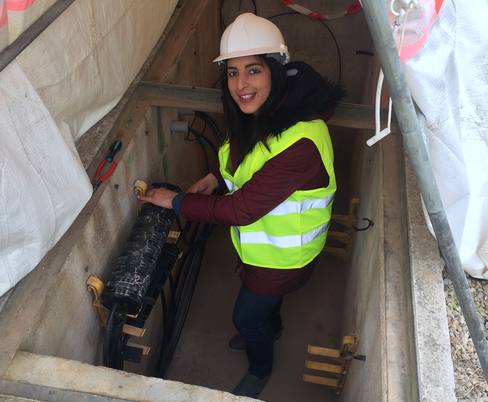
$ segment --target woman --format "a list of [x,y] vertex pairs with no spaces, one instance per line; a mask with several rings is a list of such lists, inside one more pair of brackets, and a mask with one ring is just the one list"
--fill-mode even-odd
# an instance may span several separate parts
[[[273,344],[282,332],[280,309],[284,295],[299,288],[309,279],[317,256],[323,248],[331,216],[331,207],[336,185],[333,167],[333,152],[327,128],[320,116],[331,113],[344,93],[341,88],[326,81],[306,63],[288,63],[289,55],[281,33],[277,27],[266,19],[247,13],[239,16],[225,31],[221,40],[220,55],[216,60],[223,69],[223,99],[225,120],[228,128],[228,137],[219,150],[220,172],[210,173],[195,183],[184,193],[177,194],[166,189],[153,189],[139,199],[172,209],[189,220],[230,225],[232,241],[243,264],[241,276],[242,286],[234,306],[234,323],[239,333],[230,340],[229,345],[233,350],[246,350],[249,362],[248,372],[234,390],[233,394],[257,397],[265,385],[271,372],[273,360]],[[220,185],[226,186],[228,194],[224,196],[211,195]]]

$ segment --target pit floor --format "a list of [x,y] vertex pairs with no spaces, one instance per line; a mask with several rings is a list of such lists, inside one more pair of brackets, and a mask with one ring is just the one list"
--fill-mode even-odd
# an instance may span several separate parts
[[[179,344],[165,378],[182,382],[230,392],[247,371],[247,359],[245,353],[232,352],[227,347],[227,342],[235,333],[232,322],[233,303],[240,286],[240,281],[234,272],[236,257],[229,239],[228,229],[224,227],[217,227],[209,240],[187,320],[181,336]],[[304,366],[307,344],[335,348],[339,347],[341,318],[346,273],[342,260],[322,254],[309,282],[301,289],[285,297],[282,309],[284,331],[282,337],[275,343],[275,359],[273,372],[269,381],[259,399],[271,402],[324,402],[336,400],[335,392],[323,386],[304,382],[301,377],[305,371]]]

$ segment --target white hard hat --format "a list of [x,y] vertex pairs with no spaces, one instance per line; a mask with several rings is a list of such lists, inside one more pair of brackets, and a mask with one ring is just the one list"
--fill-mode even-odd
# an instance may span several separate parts
[[232,58],[254,55],[267,54],[277,54],[279,63],[286,64],[289,60],[289,54],[283,36],[277,26],[268,20],[250,13],[245,13],[238,16],[225,30],[222,36],[220,44],[220,55],[213,61],[218,62]]

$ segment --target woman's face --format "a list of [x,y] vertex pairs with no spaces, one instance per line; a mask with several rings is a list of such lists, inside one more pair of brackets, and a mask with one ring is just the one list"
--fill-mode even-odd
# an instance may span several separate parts
[[239,107],[242,112],[248,114],[255,114],[267,99],[271,90],[271,73],[269,68],[263,60],[256,56],[244,56],[227,60],[227,78],[229,91],[233,99]]

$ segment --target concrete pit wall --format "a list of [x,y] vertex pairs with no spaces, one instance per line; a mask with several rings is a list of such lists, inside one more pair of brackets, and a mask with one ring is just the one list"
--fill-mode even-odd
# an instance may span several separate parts
[[[362,146],[355,176],[359,176],[360,188],[356,189],[361,201],[358,216],[359,227],[363,225],[362,218],[370,218],[375,225],[366,231],[357,232],[353,247],[344,305],[343,334],[358,336],[359,341],[358,353],[366,355],[366,362],[353,360],[340,401],[455,401],[452,365],[450,352],[445,303],[442,288],[441,266],[436,243],[427,230],[421,209],[420,198],[412,173],[405,161],[400,134],[392,134],[374,147]],[[363,145],[370,134],[358,136],[358,140]]]

